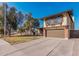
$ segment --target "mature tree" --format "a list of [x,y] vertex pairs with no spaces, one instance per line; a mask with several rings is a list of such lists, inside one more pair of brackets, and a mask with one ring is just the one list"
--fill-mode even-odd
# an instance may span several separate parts
[[3,25],[4,27],[3,22],[3,16],[0,15],[0,34],[3,34],[4,30],[3,32]]
[[32,33],[33,24],[34,20],[31,13],[27,14],[29,15],[25,15],[27,16],[26,19],[27,17],[26,21],[25,19],[24,28],[31,33],[30,34]]
[[38,33],[37,27],[38,29],[39,27],[39,20],[38,19],[34,19],[33,26],[34,30],[33,31],[33,35],[39,34]]
[[3,29],[4,24],[3,17],[3,6],[0,6],[0,34],[3,34],[4,30]]
[[24,28],[28,30],[29,30],[29,28],[30,24],[28,20],[24,23]]
[[34,19],[33,28],[39,28],[39,19]]
[[33,33],[34,36],[35,34],[35,29],[39,26],[39,22],[38,19],[34,19],[31,14],[28,16],[28,18],[24,24],[24,27],[32,33]]
[[7,30],[10,36],[11,32],[11,29],[16,30],[17,29],[17,25],[16,12],[16,8],[15,7],[11,7],[9,11],[7,13],[7,25],[6,23],[7,27]]
[[17,22],[18,26],[21,26],[24,20],[23,21],[24,17],[24,14],[20,11],[16,14],[17,18]]

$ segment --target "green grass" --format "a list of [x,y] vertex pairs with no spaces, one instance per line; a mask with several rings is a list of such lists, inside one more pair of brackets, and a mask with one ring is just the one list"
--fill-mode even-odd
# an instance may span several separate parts
[[13,45],[14,44],[16,44],[26,42],[33,40],[39,39],[41,37],[39,36],[12,36],[10,37],[6,37],[6,41]]

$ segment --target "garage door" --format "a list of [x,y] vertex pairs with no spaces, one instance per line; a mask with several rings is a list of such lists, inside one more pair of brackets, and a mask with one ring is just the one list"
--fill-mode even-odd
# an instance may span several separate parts
[[55,37],[64,38],[65,37],[64,34],[64,30],[62,29],[48,29],[46,34],[48,34],[45,36],[50,37]]

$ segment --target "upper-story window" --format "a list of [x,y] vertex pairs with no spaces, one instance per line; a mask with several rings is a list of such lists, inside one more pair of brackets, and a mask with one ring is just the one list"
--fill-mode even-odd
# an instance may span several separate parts
[[58,17],[53,19],[49,19],[46,21],[46,25],[50,26],[51,25],[57,25],[62,23],[62,17]]
[[54,20],[55,22],[55,24],[61,24],[62,22],[62,17],[58,17]]

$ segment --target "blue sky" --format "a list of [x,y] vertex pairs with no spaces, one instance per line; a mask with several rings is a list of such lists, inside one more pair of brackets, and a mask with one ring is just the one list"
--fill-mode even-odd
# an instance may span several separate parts
[[41,17],[52,15],[60,12],[64,12],[62,11],[73,9],[73,11],[75,19],[75,29],[79,29],[79,2],[10,2],[8,3],[9,7],[13,6],[17,8],[18,11],[22,11],[24,14],[30,12],[31,12],[34,18],[43,18]]

